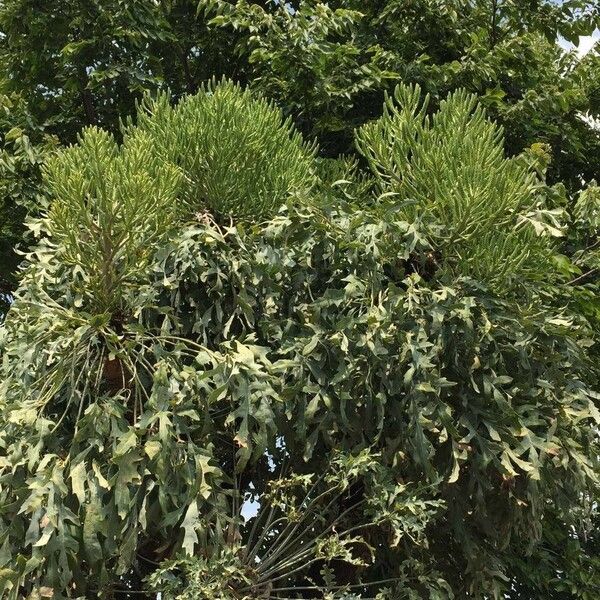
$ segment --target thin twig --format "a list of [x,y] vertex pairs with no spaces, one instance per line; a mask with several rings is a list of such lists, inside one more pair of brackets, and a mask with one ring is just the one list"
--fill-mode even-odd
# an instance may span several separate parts
[[567,285],[574,285],[585,279],[596,272],[600,269],[599,267],[595,267],[584,273],[572,280],[567,283]]

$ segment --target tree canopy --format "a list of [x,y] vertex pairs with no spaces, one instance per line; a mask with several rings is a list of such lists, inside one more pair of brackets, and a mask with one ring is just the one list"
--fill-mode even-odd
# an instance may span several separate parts
[[0,291],[9,313],[0,330],[0,598],[140,598],[231,600],[318,598],[330,600],[491,598],[585,600],[598,597],[598,362],[599,174],[599,54],[580,58],[557,47],[557,35],[574,41],[600,24],[596,3],[495,1],[249,2],[61,2],[41,7],[29,0],[11,0],[0,7],[3,152],[0,261],[7,266]]
[[585,116],[598,117],[600,81],[597,54],[592,52],[581,61],[556,46],[557,35],[576,43],[580,35],[590,35],[599,24],[600,16],[596,2],[540,0],[476,0],[469,2],[429,0],[407,3],[400,0],[305,2],[206,0],[60,2],[40,4],[31,0],[9,0],[0,7],[0,54],[3,66],[0,81],[3,111],[2,202],[0,212],[2,261],[8,266],[2,280],[4,295],[17,283],[13,275],[19,257],[12,251],[23,235],[24,212],[38,209],[39,160],[55,135],[61,143],[73,143],[82,126],[97,125],[119,134],[119,120],[135,113],[135,103],[146,90],[168,90],[176,99],[216,77],[226,76],[253,87],[275,101],[311,141],[317,136],[323,156],[353,153],[353,129],[380,115],[384,94],[401,82],[418,84],[430,95],[433,107],[450,92],[461,87],[477,95],[493,117],[505,126],[508,153],[517,154],[535,143],[547,143],[552,157],[547,174],[551,183],[562,182],[575,194],[581,183],[598,177],[598,137]]

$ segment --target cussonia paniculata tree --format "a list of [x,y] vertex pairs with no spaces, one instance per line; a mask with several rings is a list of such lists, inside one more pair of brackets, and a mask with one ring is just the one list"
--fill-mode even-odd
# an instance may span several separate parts
[[54,155],[43,167],[51,208],[30,226],[38,235],[1,334],[0,403],[0,598],[155,598],[159,591],[163,600],[324,598],[337,599],[503,598],[515,588],[516,564],[536,552],[557,519],[578,540],[597,481],[597,395],[586,320],[569,311],[569,289],[555,273],[557,213],[550,205],[535,149],[514,158],[504,156],[502,131],[467,92],[453,92],[433,111],[418,87],[400,86],[386,101],[383,117],[355,131],[361,162],[322,159],[273,105],[224,80],[173,103],[166,94],[143,100],[136,118],[123,124],[122,143],[99,128],[84,129],[77,144]]

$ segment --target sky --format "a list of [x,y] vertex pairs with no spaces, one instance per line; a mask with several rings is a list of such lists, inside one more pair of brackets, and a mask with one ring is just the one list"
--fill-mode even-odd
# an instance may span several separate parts
[[591,50],[591,49],[600,39],[600,30],[596,30],[596,32],[591,36],[581,37],[580,42],[578,48],[578,52],[581,56],[584,55]]
[[[577,52],[579,56],[583,56],[589,52],[592,48],[600,39],[600,30],[596,30],[592,36],[584,36],[580,37],[579,43],[577,47]],[[575,46],[569,42],[563,39],[559,39],[559,44],[564,48],[568,50],[573,49]]]

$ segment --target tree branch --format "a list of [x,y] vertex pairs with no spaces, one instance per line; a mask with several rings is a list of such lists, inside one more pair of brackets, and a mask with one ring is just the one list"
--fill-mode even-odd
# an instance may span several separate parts
[[91,125],[97,125],[98,122],[97,115],[92,94],[88,87],[88,76],[85,67],[81,70],[81,87],[80,96],[83,105],[87,123]]
[[567,285],[575,285],[579,283],[581,281],[592,275],[600,269],[597,267],[595,267],[582,274],[574,279],[570,281],[569,281]]

